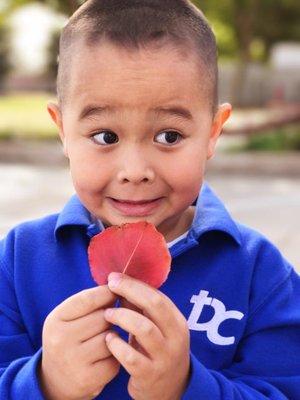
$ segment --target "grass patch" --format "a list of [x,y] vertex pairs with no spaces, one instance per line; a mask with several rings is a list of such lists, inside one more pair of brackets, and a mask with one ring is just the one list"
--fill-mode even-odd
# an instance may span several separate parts
[[268,151],[272,152],[289,151],[300,151],[300,124],[292,124],[284,127],[265,131],[256,133],[249,136],[245,143],[241,145],[233,146],[229,148],[229,152],[248,151]]
[[58,130],[54,123],[53,123],[47,110],[47,103],[50,101],[55,101],[55,97],[53,94],[43,93],[25,93],[19,94],[18,93],[8,95],[0,96],[0,139],[5,140],[16,138],[43,139],[56,139],[58,136]]

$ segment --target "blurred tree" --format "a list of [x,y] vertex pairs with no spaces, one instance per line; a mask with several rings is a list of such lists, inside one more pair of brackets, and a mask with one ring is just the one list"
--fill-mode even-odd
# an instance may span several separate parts
[[5,25],[3,21],[0,21],[0,93],[3,92],[4,82],[6,77],[10,71],[11,69],[11,64],[9,58],[9,48],[10,50],[9,41],[10,33],[9,28]]
[[45,4],[47,5],[58,12],[62,13],[66,15],[71,15],[80,5],[84,3],[85,0],[6,0],[6,12],[9,13],[20,7],[33,2]]
[[219,40],[222,42],[221,34],[224,32],[218,32],[220,26],[225,26],[233,31],[239,57],[244,61],[252,60],[251,45],[254,40],[260,40],[264,42],[267,51],[276,42],[284,40],[300,40],[300,4],[299,0],[196,0],[192,1],[201,9],[216,28],[216,34]]
[[58,68],[59,41],[61,32],[61,30],[54,29],[51,33],[50,36],[49,42],[46,51],[46,55],[47,59],[46,64],[46,69],[45,74],[47,78],[51,81],[55,81],[57,76]]
[[[238,62],[236,73],[232,88],[232,93],[233,103],[237,105],[241,105],[243,83],[245,78],[248,63],[254,59],[257,54],[266,59],[270,48],[274,43],[284,40],[300,41],[300,0],[295,0],[194,0],[194,2],[206,15],[216,33],[220,54],[224,54],[222,46],[227,45],[227,51],[233,51],[232,55],[236,54]],[[228,41],[224,40],[223,33],[227,33],[227,38],[230,38],[232,46],[228,46]]]
[[255,20],[255,25],[256,35],[263,39],[266,45],[267,51],[275,43],[279,41],[287,41],[291,40],[300,41],[300,2],[297,0],[265,0],[260,3],[259,15]]

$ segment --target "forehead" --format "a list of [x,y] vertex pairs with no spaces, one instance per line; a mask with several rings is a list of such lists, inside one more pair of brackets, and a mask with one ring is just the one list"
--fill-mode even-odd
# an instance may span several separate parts
[[104,102],[118,108],[144,109],[153,108],[154,105],[167,103],[173,101],[178,101],[190,107],[198,107],[200,103],[205,103],[205,70],[192,50],[178,48],[173,45],[164,46],[159,48],[145,48],[137,50],[130,50],[116,46],[108,42],[104,42],[99,45],[86,46],[81,43],[77,46],[73,54],[69,72],[69,95],[73,107],[83,108],[88,103]]

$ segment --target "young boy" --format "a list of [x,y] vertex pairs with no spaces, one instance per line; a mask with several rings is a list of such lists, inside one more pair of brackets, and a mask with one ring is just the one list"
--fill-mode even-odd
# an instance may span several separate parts
[[[48,104],[48,110],[58,128],[76,192],[61,213],[21,224],[10,231],[0,246],[0,322],[1,363],[0,400],[85,400],[89,399],[124,400],[219,400],[300,399],[300,277],[274,245],[258,232],[232,219],[223,204],[204,180],[206,163],[214,154],[216,142],[231,111],[229,103],[218,107],[216,45],[214,36],[201,12],[187,0],[88,0],[71,18],[61,35],[58,81],[58,104]],[[158,290],[126,275],[110,274],[108,285],[97,286],[90,273],[87,252],[90,239],[109,226],[143,220],[153,223],[164,236],[172,257],[171,271],[165,284]],[[118,297],[122,298],[121,307],[113,308]]]

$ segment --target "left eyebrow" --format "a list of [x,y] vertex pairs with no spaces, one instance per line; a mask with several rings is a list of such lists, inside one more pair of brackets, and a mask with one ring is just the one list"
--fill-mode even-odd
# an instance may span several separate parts
[[[158,116],[163,114],[176,117],[184,120],[193,121],[193,117],[190,111],[186,108],[182,106],[161,106],[159,107],[151,108],[150,111],[155,113]],[[106,105],[100,106],[90,104],[84,107],[79,116],[78,120],[81,121],[95,115],[101,115],[110,113],[112,114],[117,112],[117,108],[113,106]]]
[[190,121],[193,121],[193,117],[191,113],[188,109],[181,106],[167,106],[163,107],[157,107],[150,110],[155,112],[154,113],[158,115],[161,114],[169,115],[178,117],[178,118]]

